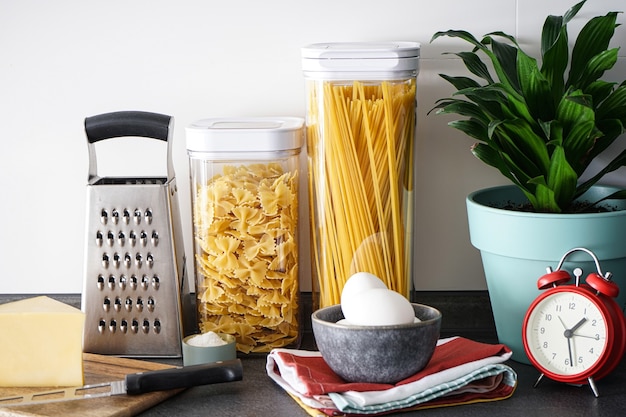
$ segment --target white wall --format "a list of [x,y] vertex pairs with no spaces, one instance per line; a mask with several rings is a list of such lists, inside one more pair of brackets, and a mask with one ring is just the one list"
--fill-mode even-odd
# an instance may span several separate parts
[[[3,0],[0,4],[0,252],[0,293],[79,293],[82,288],[87,153],[82,121],[87,116],[118,110],[146,110],[173,115],[176,121],[174,163],[179,184],[187,253],[192,253],[188,174],[184,127],[196,119],[221,116],[304,115],[304,86],[300,64],[300,47],[311,42],[335,41],[414,40],[422,42],[418,125],[416,235],[416,288],[424,290],[461,290],[485,288],[478,252],[469,243],[463,198],[474,189],[503,183],[497,174],[474,160],[469,151],[471,141],[446,126],[446,117],[425,115],[437,99],[450,94],[450,87],[435,74],[462,70],[460,62],[440,54],[445,50],[457,50],[460,45],[444,38],[431,46],[429,39],[437,30],[466,29],[478,36],[497,29],[519,36],[524,45],[535,51],[545,14],[562,14],[575,0],[440,0],[436,1],[394,0],[317,0],[306,3],[286,0],[201,1],[129,0],[90,1],[80,0]],[[109,159],[111,174],[144,174],[131,165],[136,158],[122,159],[128,152],[117,147],[99,152],[102,169]],[[572,26],[599,12],[624,9],[623,0],[590,0]],[[308,256],[303,256],[301,275],[302,289],[311,289]],[[626,78],[626,48],[622,48],[615,77]],[[157,155],[147,171],[163,169],[165,163]],[[616,38],[626,47],[626,29],[621,27]],[[302,255],[308,255],[308,233],[303,233]]]

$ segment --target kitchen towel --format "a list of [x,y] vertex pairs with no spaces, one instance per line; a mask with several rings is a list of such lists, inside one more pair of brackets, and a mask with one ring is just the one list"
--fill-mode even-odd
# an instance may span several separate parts
[[515,371],[504,363],[513,353],[503,344],[486,344],[459,337],[439,340],[433,356],[425,369],[406,379],[395,384],[346,382],[329,368],[319,352],[289,349],[273,349],[267,357],[266,369],[269,376],[292,396],[309,412],[316,410],[330,416],[345,415],[383,415],[394,411],[500,400],[510,397],[516,388],[517,378]]

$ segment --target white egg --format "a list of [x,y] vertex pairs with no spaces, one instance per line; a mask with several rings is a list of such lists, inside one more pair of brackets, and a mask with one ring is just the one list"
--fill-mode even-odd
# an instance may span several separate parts
[[385,289],[387,288],[383,281],[371,273],[363,272],[359,272],[350,276],[344,285],[341,295],[341,305],[343,314],[346,318],[352,315],[350,311],[350,308],[353,303],[350,300],[358,296],[358,294],[366,290],[377,288],[381,288]]
[[348,316],[344,311],[344,316],[349,323],[354,325],[371,326],[375,326],[396,325],[414,323],[415,319],[415,315],[414,310],[410,302],[402,295],[394,291],[384,288],[374,288],[359,293],[357,297],[352,298],[348,300]]

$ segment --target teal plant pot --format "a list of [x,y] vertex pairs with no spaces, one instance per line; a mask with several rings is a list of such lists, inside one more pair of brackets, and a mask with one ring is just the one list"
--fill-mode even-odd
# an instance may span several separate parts
[[[612,200],[607,203],[619,210],[601,213],[573,214],[531,213],[494,208],[493,204],[501,204],[505,202],[522,203],[528,199],[515,186],[503,186],[481,190],[470,194],[466,199],[471,243],[480,251],[499,341],[513,349],[513,359],[519,362],[530,363],[524,352],[522,337],[522,325],[525,314],[530,304],[540,293],[536,285],[538,278],[545,274],[547,266],[555,269],[565,253],[574,248],[582,247],[590,250],[597,256],[603,273],[612,272],[614,280],[621,289],[617,301],[624,311],[626,304],[626,201]],[[589,254],[579,251],[569,256],[561,269],[571,272],[578,266],[583,270],[583,280],[590,272],[596,272],[596,266]],[[580,199],[594,201],[618,189],[614,187],[596,186]]]

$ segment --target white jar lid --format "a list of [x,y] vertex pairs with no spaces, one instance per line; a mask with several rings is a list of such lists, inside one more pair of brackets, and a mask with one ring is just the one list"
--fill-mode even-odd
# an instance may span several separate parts
[[304,119],[296,117],[254,117],[252,118],[212,118],[204,119],[194,122],[186,128],[186,138],[187,150],[191,152],[268,152],[300,149],[304,142]]
[[415,77],[419,69],[420,43],[415,42],[358,42],[336,43],[321,43],[313,44],[303,47],[301,51],[303,72],[307,78],[332,79],[390,79]]

